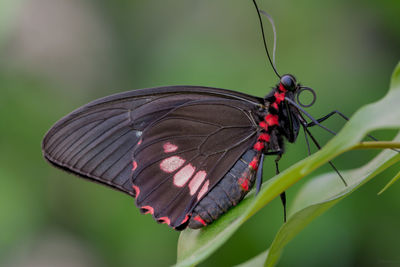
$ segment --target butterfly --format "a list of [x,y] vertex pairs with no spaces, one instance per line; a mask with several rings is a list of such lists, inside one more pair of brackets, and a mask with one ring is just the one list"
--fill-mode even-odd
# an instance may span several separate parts
[[[198,86],[173,86],[134,90],[105,97],[84,105],[58,121],[46,134],[42,143],[43,154],[46,160],[57,167],[89,180],[109,186],[135,198],[135,203],[142,213],[151,214],[157,222],[164,223],[177,230],[182,230],[187,227],[197,229],[210,224],[231,208],[239,203],[256,183],[258,192],[262,182],[262,165],[265,155],[276,155],[276,172],[279,173],[278,162],[284,152],[284,141],[295,142],[301,127],[308,131],[308,127],[317,125],[330,131],[319,123],[338,112],[332,112],[318,121],[311,117],[303,108],[312,105],[315,100],[315,92],[310,88],[302,86],[298,83],[293,75],[288,74],[280,76],[273,65],[280,82],[263,98],[223,89]],[[311,104],[305,105],[299,101],[299,94],[304,91],[312,92],[314,98]],[[281,193],[281,199],[285,206],[285,194]],[[312,121],[307,123],[306,117]]]
[[276,155],[280,157],[284,152],[284,140],[295,142],[301,125],[307,125],[294,99],[297,94],[302,88],[292,75],[283,75],[278,85],[263,98],[223,89],[192,86],[174,86],[135,90],[105,97],[87,104],[64,117],[51,128],[43,140],[43,154],[48,161],[58,167],[95,182],[101,183],[128,194],[136,198],[136,204],[142,213],[150,213],[159,222],[163,222],[178,230],[186,228],[199,228],[209,224],[238,203],[247,194],[254,184],[257,174],[262,177],[262,163],[265,155]]

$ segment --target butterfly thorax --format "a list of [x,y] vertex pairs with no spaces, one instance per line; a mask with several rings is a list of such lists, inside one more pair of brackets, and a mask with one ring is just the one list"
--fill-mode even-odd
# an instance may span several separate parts
[[285,98],[294,98],[293,92],[286,90],[284,86],[281,83],[273,89],[264,99],[265,103],[264,107],[260,109],[258,114],[259,122],[258,120],[259,134],[257,140],[253,147],[256,151],[260,151],[265,154],[272,150],[273,151],[277,151],[283,149],[283,136],[290,142],[295,142],[299,131],[300,125],[297,115],[297,110],[294,109],[286,103]]

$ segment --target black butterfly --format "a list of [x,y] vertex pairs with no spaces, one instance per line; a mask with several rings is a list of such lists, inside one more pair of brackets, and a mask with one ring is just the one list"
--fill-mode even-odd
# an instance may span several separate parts
[[[177,230],[181,230],[187,227],[199,228],[211,223],[242,199],[249,192],[257,179],[257,191],[260,187],[262,179],[262,166],[264,155],[277,155],[276,164],[284,151],[284,140],[295,142],[301,125],[308,132],[307,127],[318,125],[327,129],[318,123],[338,112],[335,111],[318,120],[313,119],[301,108],[302,104],[295,98],[306,89],[315,95],[312,89],[299,85],[292,75],[279,76],[281,81],[269,94],[261,98],[223,89],[192,86],[180,86],[162,87],[130,91],[106,97],[87,104],[64,117],[51,128],[43,140],[43,154],[48,161],[58,167],[95,182],[102,183],[135,197],[137,205],[142,213],[151,213],[158,222],[165,223]],[[312,119],[311,124],[306,121],[303,114]],[[280,196],[285,204],[284,193]]]

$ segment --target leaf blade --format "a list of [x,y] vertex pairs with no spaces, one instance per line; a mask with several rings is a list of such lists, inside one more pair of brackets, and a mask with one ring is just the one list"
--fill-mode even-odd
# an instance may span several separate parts
[[[274,266],[278,261],[286,244],[290,242],[297,234],[316,218],[325,212],[341,200],[348,196],[361,186],[386,169],[400,161],[400,154],[393,151],[384,151],[367,164],[359,168],[349,171],[344,172],[345,177],[351,177],[348,182],[350,186],[344,187],[339,183],[335,173],[324,174],[313,179],[304,185],[299,191],[293,202],[294,204],[291,210],[288,220],[278,231],[269,249],[269,253],[264,266]],[[329,188],[329,194],[326,193]],[[400,139],[400,134],[397,138]]]
[[398,180],[400,179],[400,171],[384,186],[378,193],[378,195],[380,195],[384,192],[390,187]]

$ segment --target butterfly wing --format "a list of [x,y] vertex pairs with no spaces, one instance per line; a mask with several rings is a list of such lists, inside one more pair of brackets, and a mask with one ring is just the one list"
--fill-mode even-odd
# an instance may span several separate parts
[[253,146],[257,139],[257,124],[255,116],[257,108],[239,100],[225,99],[206,99],[187,102],[177,107],[158,119],[143,131],[142,142],[134,149],[133,166],[133,186],[136,191],[136,204],[145,213],[152,213],[154,218],[160,222],[168,223],[171,227],[178,228],[187,221],[193,208],[202,197],[217,184],[246,151]]
[[190,86],[172,86],[130,91],[110,96],[94,101],[79,108],[57,122],[48,132],[43,140],[42,146],[44,157],[55,166],[84,178],[107,185],[113,188],[134,196],[135,192],[132,187],[131,175],[132,169],[132,151],[139,141],[143,131],[149,125],[175,108],[187,102],[208,99],[234,99],[244,102],[251,106],[258,105],[263,102],[259,98],[232,91],[214,88]]

